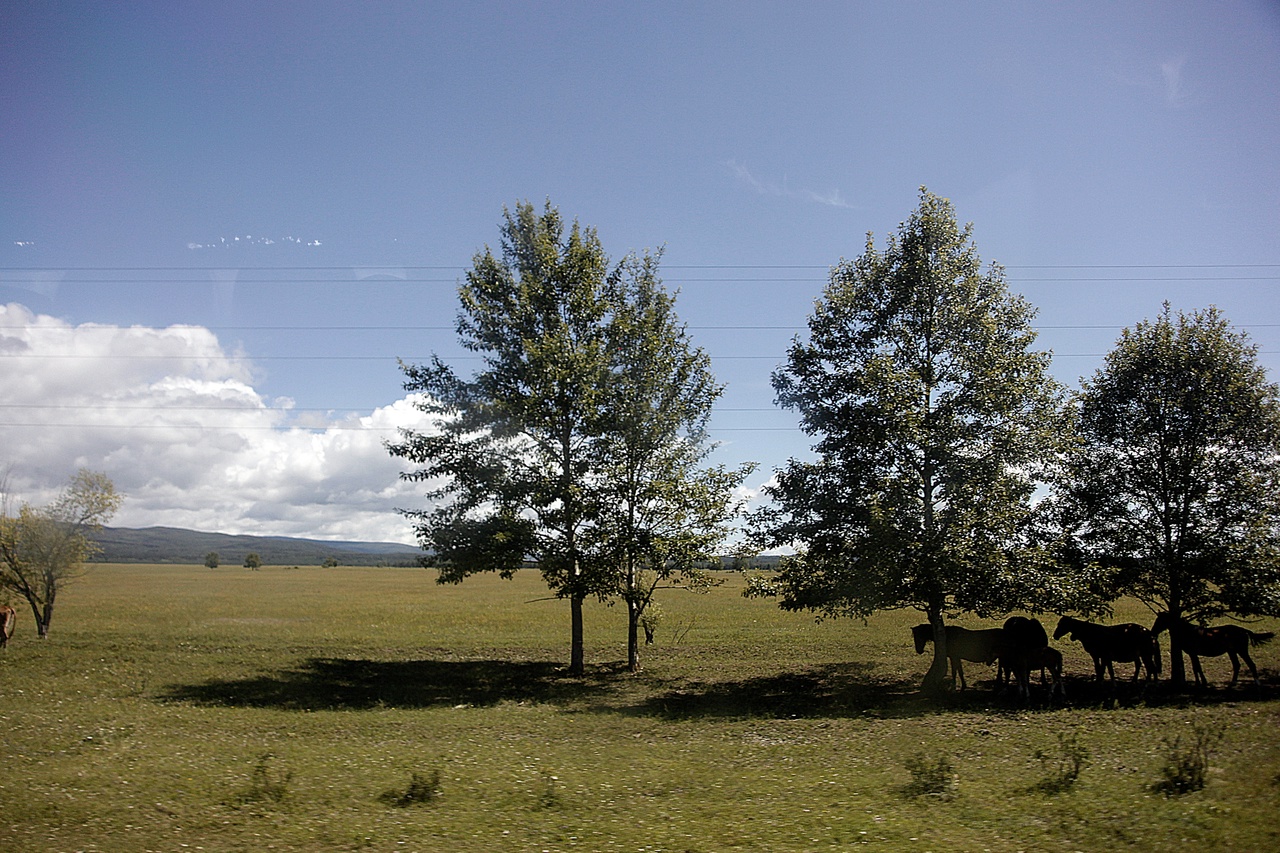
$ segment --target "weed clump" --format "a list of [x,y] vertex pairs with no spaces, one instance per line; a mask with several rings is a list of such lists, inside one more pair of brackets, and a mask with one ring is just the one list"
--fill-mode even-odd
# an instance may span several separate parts
[[292,779],[292,771],[286,772],[283,777],[274,778],[267,768],[274,756],[265,752],[259,759],[251,775],[249,788],[236,798],[237,803],[243,805],[266,802],[279,804],[287,798],[288,786]]
[[1080,744],[1076,735],[1059,733],[1057,737],[1058,747],[1056,751],[1036,750],[1034,756],[1041,764],[1046,776],[1033,786],[1033,790],[1048,794],[1057,794],[1071,789],[1078,779],[1080,774],[1090,761],[1091,756],[1088,750]]
[[543,779],[543,785],[537,796],[535,810],[553,810],[561,807],[562,801],[560,790],[560,783],[558,777],[552,775],[544,774]]
[[913,779],[899,790],[904,796],[915,798],[923,796],[930,796],[948,800],[955,795],[956,778],[950,758],[946,754],[931,760],[927,754],[921,752],[907,759],[904,764]]
[[1165,761],[1161,768],[1162,779],[1154,785],[1154,790],[1168,797],[1183,795],[1204,789],[1211,756],[1223,740],[1224,732],[1221,726],[1214,726],[1207,723],[1195,723],[1192,728],[1192,736],[1184,747],[1181,735],[1175,735],[1172,741],[1167,735],[1162,739],[1166,750]]
[[438,769],[428,775],[412,772],[408,787],[404,790],[390,790],[380,795],[379,801],[391,806],[403,808],[415,805],[428,804],[434,802],[440,795],[440,773]]

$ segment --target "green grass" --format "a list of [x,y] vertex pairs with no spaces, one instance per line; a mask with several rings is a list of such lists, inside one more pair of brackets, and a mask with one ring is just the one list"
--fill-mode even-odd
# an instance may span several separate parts
[[[1223,850],[1280,849],[1280,725],[1280,642],[1255,650],[1265,686],[1224,688],[1231,672],[1225,658],[1205,662],[1216,689],[1203,693],[1125,685],[1113,692],[1091,685],[1092,667],[1077,644],[1056,643],[1066,656],[1069,702],[1022,705],[991,691],[992,669],[971,665],[969,691],[935,704],[915,692],[929,659],[915,655],[907,628],[918,620],[912,612],[882,614],[869,622],[819,622],[740,595],[740,575],[704,596],[668,591],[657,645],[644,649],[644,673],[625,674],[625,611],[593,603],[587,611],[588,676],[566,678],[568,613],[528,571],[511,583],[480,576],[459,587],[436,586],[433,573],[416,569],[227,568],[99,565],[61,597],[49,640],[37,641],[29,613],[20,613],[19,632],[0,656],[0,848],[24,851],[348,850],[421,851],[799,851],[869,847],[887,850],[1183,850],[1197,844]],[[1171,741],[1198,729],[1221,733],[1202,790],[1176,797],[1158,792]],[[954,778],[945,796],[913,795],[911,762],[945,759]],[[1069,785],[1044,784],[1064,741],[1086,751],[1089,759]],[[1150,623],[1151,615],[1132,609],[1115,617]]]

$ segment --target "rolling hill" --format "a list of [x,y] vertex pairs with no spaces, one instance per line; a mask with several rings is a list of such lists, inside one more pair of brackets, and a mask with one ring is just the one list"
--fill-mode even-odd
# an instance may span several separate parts
[[248,553],[257,553],[265,565],[319,565],[331,558],[343,565],[416,565],[422,551],[402,543],[337,541],[221,534],[163,527],[139,528],[106,528],[91,537],[103,549],[94,562],[204,564],[207,554],[216,552],[222,566],[241,566]]

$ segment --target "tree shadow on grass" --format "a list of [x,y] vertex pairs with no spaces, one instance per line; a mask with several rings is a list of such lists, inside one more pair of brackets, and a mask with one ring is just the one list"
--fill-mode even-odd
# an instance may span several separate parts
[[1280,693],[1274,680],[1264,677],[1263,685],[1203,690],[1176,689],[1167,684],[1098,684],[1089,679],[1067,678],[1067,698],[1053,697],[1038,684],[1030,700],[1020,699],[1012,689],[997,690],[994,681],[972,681],[969,690],[931,697],[921,693],[917,680],[870,663],[850,662],[720,681],[669,679],[653,674],[628,675],[620,663],[593,667],[582,677],[569,676],[563,668],[549,661],[471,660],[376,661],[363,659],[311,658],[292,669],[245,678],[213,679],[201,683],[173,685],[157,699],[210,706],[265,708],[305,711],[472,706],[483,707],[510,701],[560,705],[579,711],[613,712],[670,719],[711,718],[906,718],[942,713],[1032,713],[1068,708],[1119,708],[1139,706],[1202,705],[1276,699]]
[[599,677],[573,678],[554,663],[539,661],[526,662],[497,660],[443,661],[436,660],[382,661],[355,659],[312,658],[293,669],[246,678],[210,680],[199,684],[173,685],[159,697],[162,701],[178,701],[210,706],[268,708],[305,711],[328,710],[362,710],[383,707],[415,708],[494,705],[505,701],[551,703],[579,700],[598,691],[604,685]]

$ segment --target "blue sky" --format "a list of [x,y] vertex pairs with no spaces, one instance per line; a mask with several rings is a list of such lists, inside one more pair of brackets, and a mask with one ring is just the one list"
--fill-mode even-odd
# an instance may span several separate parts
[[714,422],[718,462],[761,462],[753,487],[809,444],[790,413],[774,410],[768,376],[804,323],[833,263],[860,253],[869,230],[881,244],[915,206],[920,185],[951,199],[985,259],[1006,265],[1011,286],[1040,309],[1041,344],[1055,351],[1055,373],[1070,387],[1096,368],[1123,328],[1158,312],[1164,299],[1183,311],[1216,304],[1259,344],[1274,379],[1280,357],[1280,8],[1272,3],[155,3],[9,2],[0,7],[0,188],[0,395],[0,460],[15,496],[41,502],[81,464],[109,473],[129,498],[115,523],[338,538],[410,539],[394,508],[418,503],[380,444],[395,426],[413,423],[394,359],[462,355],[452,337],[456,282],[476,251],[497,241],[503,205],[549,199],[568,217],[595,227],[612,256],[663,246],[663,279],[680,292],[678,311],[728,387]]

